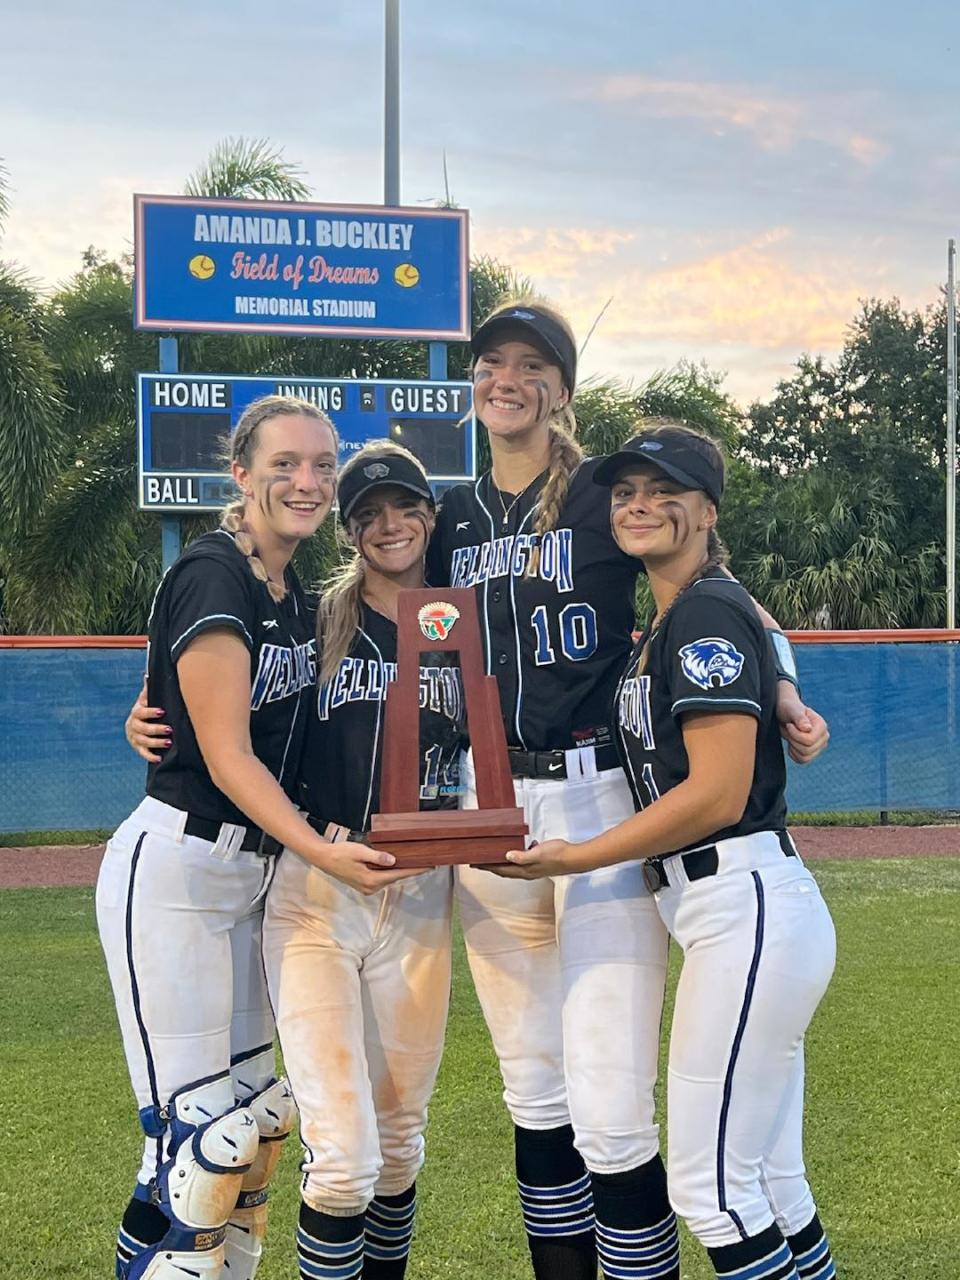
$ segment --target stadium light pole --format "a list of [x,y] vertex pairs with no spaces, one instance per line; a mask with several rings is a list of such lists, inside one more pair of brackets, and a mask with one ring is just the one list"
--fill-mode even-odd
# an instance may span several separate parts
[[[384,64],[384,206],[396,206],[400,204],[400,78],[399,55],[400,23],[400,0],[384,0],[385,59]],[[428,345],[428,373],[431,380],[446,380],[448,376],[448,360],[447,343],[432,341]]]
[[956,425],[957,403],[957,339],[956,326],[955,241],[951,238],[948,242],[947,317],[947,370],[946,511],[946,625],[952,630],[956,625]]
[[384,104],[384,205],[397,206],[400,201],[399,81],[399,0],[385,0],[384,9],[385,27]]

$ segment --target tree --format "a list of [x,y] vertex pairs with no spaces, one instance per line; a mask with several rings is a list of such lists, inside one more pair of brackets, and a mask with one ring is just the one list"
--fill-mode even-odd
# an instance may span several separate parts
[[939,558],[936,546],[921,547],[905,557],[900,546],[905,524],[900,504],[880,476],[865,476],[856,481],[835,472],[810,471],[790,477],[778,487],[776,502],[740,512],[733,524],[735,562],[740,579],[785,626],[824,629],[894,628],[937,625],[943,600],[938,585]]
[[[942,303],[923,312],[904,310],[897,299],[865,301],[848,330],[843,349],[834,363],[803,355],[792,378],[780,382],[770,402],[751,406],[737,455],[755,471],[745,505],[755,502],[777,515],[756,522],[747,510],[732,528],[740,569],[749,564],[752,589],[766,601],[783,600],[781,621],[789,625],[813,625],[810,618],[831,616],[834,626],[862,626],[851,618],[897,618],[869,626],[931,626],[943,622],[944,542],[944,407],[946,378],[945,310]],[[880,555],[888,556],[888,587],[873,573],[881,568]],[[798,557],[798,546],[812,558],[806,565]],[[873,502],[883,504],[885,511],[870,511]]]
[[[16,266],[0,262],[0,631],[4,630],[10,574],[14,571],[21,542],[39,514],[52,478],[57,474],[62,450],[62,401],[52,361],[45,347],[46,331],[43,309],[35,286]],[[6,168],[0,162],[0,234],[8,208]]]

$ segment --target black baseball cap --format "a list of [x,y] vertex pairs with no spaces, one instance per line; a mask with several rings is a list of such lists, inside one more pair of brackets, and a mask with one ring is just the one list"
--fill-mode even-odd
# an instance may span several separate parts
[[576,383],[577,350],[562,324],[534,304],[518,304],[503,311],[499,311],[480,325],[473,334],[471,341],[471,349],[475,357],[480,356],[497,334],[504,330],[518,328],[529,333],[532,345],[536,346],[560,367],[567,390],[572,397]]
[[629,464],[635,464],[641,460],[649,462],[686,489],[704,491],[719,509],[724,487],[724,466],[719,452],[698,444],[699,439],[680,429],[660,428],[654,433],[642,433],[628,440],[619,451],[606,457],[594,471],[594,482],[605,487],[612,487],[621,471]]
[[388,451],[381,453],[371,453],[362,463],[353,467],[338,480],[338,501],[341,517],[345,522],[358,501],[374,488],[391,485],[404,489],[435,505],[434,495],[421,469],[410,458]]

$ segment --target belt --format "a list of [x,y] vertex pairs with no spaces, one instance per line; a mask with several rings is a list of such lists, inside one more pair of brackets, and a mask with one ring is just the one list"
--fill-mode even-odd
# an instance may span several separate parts
[[[695,881],[716,875],[719,868],[719,848],[714,844],[679,855],[688,881]],[[662,855],[643,860],[642,873],[645,885],[653,893],[663,888],[669,887],[670,882],[664,864],[665,860],[676,855]],[[777,837],[782,851],[786,857],[797,857],[797,851],[787,830],[779,830],[774,833]]]
[[[566,752],[562,750],[544,751],[528,751],[511,747],[508,752],[512,777],[530,779],[567,779],[567,769]],[[616,747],[612,742],[594,748],[597,772],[603,772],[620,767],[620,762]]]
[[[219,838],[222,826],[227,825],[214,820],[204,818],[188,813],[183,833],[215,843]],[[245,833],[240,846],[241,851],[261,851],[261,843],[265,844],[268,839],[259,827],[251,826],[245,828]]]
[[[306,813],[303,816],[312,829],[324,838],[332,841],[334,837],[326,833],[331,825],[343,831],[343,825],[332,820]],[[365,833],[351,829],[345,838],[348,842],[365,843]]]

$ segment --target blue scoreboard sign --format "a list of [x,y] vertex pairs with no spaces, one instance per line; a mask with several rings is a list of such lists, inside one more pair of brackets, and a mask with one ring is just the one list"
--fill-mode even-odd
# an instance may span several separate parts
[[138,375],[138,461],[140,509],[172,513],[187,513],[219,509],[237,495],[223,459],[228,438],[247,404],[267,394],[295,395],[308,401],[331,415],[341,441],[341,464],[369,440],[387,438],[406,446],[422,461],[437,492],[475,475],[475,425],[472,413],[472,388],[469,382],[251,377],[142,373]]
[[430,340],[468,340],[470,333],[467,211],[461,210],[339,205],[135,195],[135,326],[146,330],[251,333]]

